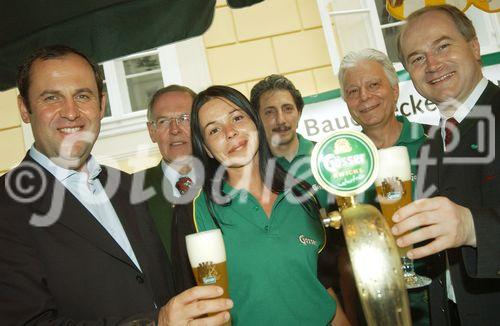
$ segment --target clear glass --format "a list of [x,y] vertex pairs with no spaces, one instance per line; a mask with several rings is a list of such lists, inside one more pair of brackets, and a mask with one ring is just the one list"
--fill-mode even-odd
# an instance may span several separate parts
[[[379,174],[375,182],[378,198],[382,212],[390,228],[392,228],[394,224],[392,217],[398,209],[412,202],[413,196],[412,188],[413,186],[411,178],[411,167],[407,149],[403,146],[396,146],[379,150]],[[431,284],[431,279],[415,273],[414,268],[413,260],[407,257],[407,252],[414,247],[410,245],[402,248],[398,248],[401,259],[403,276],[405,283],[407,289],[420,288]]]
[[137,58],[126,60],[123,61],[124,68],[126,76],[130,75],[142,73],[155,70],[161,70],[158,54],[153,54]]
[[[218,285],[224,289],[224,293],[221,297],[229,298],[228,285],[228,279],[226,263],[226,253],[222,233],[220,229],[213,229],[211,230],[190,234],[185,237],[188,256],[193,272],[193,274],[198,285]],[[225,326],[231,326],[231,319],[222,325]]]
[[127,84],[128,88],[132,111],[138,111],[142,110],[147,109],[148,103],[150,99],[157,90],[163,87],[163,81],[162,77],[161,72],[152,73],[135,77],[127,78]]

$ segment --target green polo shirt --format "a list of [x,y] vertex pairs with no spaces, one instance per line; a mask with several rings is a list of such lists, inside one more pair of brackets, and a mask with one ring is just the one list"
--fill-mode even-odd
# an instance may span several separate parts
[[[420,124],[410,122],[406,117],[401,115],[396,117],[398,121],[403,123],[403,125],[400,136],[394,146],[406,146],[409,154],[410,160],[417,158],[420,147],[422,146],[426,139],[424,132],[423,126]],[[417,326],[430,325],[429,316],[428,300],[427,288],[408,290],[412,317],[412,325]],[[364,198],[363,202],[373,204],[375,203],[376,193],[374,184],[364,193]],[[416,260],[414,263],[416,272],[420,274],[424,271],[425,267],[423,260]],[[417,170],[418,166],[412,163],[411,168],[413,184],[413,196],[415,196],[415,183]]]
[[[231,197],[231,203],[225,206],[213,204],[213,212],[222,231],[226,250],[229,284],[229,294],[234,303],[231,313],[232,325],[326,325],[333,319],[336,309],[336,303],[316,277],[318,252],[322,249],[325,239],[324,229],[321,224],[318,217],[311,217],[297,201],[291,191],[286,191],[279,194],[272,208],[269,219],[258,201],[248,192],[235,189],[225,183],[223,191]],[[193,218],[197,232],[217,228],[209,212],[205,193],[201,192],[194,200]]]
[[312,186],[319,201],[321,207],[327,209],[328,207],[328,195],[326,191],[321,188],[314,177],[311,170],[311,154],[314,147],[315,143],[306,139],[302,135],[298,134],[297,135],[299,143],[297,153],[294,158],[290,161],[283,157],[277,157],[277,163],[286,171],[295,177],[295,178],[303,180],[307,182]]

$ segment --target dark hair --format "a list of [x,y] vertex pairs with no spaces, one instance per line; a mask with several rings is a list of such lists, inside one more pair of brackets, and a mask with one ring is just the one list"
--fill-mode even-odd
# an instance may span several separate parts
[[[221,180],[215,180],[216,172],[221,164],[214,158],[209,157],[204,148],[204,144],[203,135],[199,120],[199,112],[201,107],[212,99],[219,98],[229,101],[238,107],[247,114],[256,126],[258,134],[259,172],[262,180],[265,180],[268,165],[268,161],[273,158],[265,137],[264,127],[255,110],[253,110],[249,102],[244,95],[237,90],[227,86],[216,86],[212,86],[201,92],[194,99],[191,116],[191,124],[193,155],[198,158],[204,163],[205,173],[205,177],[203,189],[209,201],[207,206],[216,224],[218,224],[210,206],[217,202],[212,191],[213,183],[220,182],[220,193],[223,194],[222,184]],[[277,163],[270,190],[276,193],[284,191],[287,174]],[[295,196],[303,196],[308,193],[312,195],[311,187],[307,182],[296,180],[295,185],[292,185],[292,190]],[[317,215],[319,207],[317,201],[308,195],[308,199],[302,204],[312,217]],[[223,176],[224,181],[227,177],[227,171]],[[229,205],[230,201],[222,204]]]
[[420,9],[410,14],[406,19],[406,23],[401,29],[397,37],[397,42],[398,56],[400,60],[404,67],[406,67],[406,62],[402,51],[402,47],[401,42],[403,35],[408,27],[411,23],[413,21],[426,13],[435,11],[440,12],[446,14],[451,18],[455,25],[457,29],[464,38],[468,42],[477,37],[475,29],[470,19],[460,10],[454,6],[446,4],[442,4],[444,5],[427,6]]
[[51,45],[39,49],[29,56],[18,69],[17,82],[17,86],[29,113],[31,110],[29,100],[29,89],[31,82],[31,71],[33,63],[37,60],[41,60],[44,61],[63,57],[72,54],[78,55],[88,63],[92,69],[95,77],[99,98],[102,98],[103,86],[103,79],[96,64],[91,61],[86,55],[68,46],[62,45]]
[[291,81],[282,75],[273,74],[266,77],[255,85],[254,86],[251,91],[250,101],[254,109],[258,112],[260,107],[260,98],[265,92],[272,91],[281,90],[285,90],[289,92],[293,98],[296,106],[299,112],[302,112],[304,105],[304,101],[299,90],[295,87]]
[[167,86],[160,89],[155,92],[151,98],[148,105],[147,117],[148,121],[151,121],[152,119],[153,106],[160,96],[166,93],[173,92],[184,92],[191,96],[194,101],[196,94],[193,90],[188,87],[175,84],[174,84]]

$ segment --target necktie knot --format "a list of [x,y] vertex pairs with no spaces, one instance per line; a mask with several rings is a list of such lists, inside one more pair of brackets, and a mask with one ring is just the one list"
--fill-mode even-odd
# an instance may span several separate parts
[[447,120],[445,124],[445,144],[448,145],[452,142],[453,138],[453,133],[459,131],[455,128],[457,128],[458,122],[455,118],[451,118]]
[[182,195],[187,192],[190,188],[192,184],[192,179],[186,176],[183,176],[179,178],[175,185],[181,195]]

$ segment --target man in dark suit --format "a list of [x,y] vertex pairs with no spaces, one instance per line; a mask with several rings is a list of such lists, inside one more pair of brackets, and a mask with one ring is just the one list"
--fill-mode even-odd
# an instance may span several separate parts
[[398,38],[398,44],[401,59],[419,93],[437,105],[441,115],[441,126],[429,132],[430,142],[422,147],[420,154],[417,189],[423,197],[432,197],[418,200],[397,211],[393,218],[396,224],[392,232],[398,237],[397,244],[403,246],[426,241],[425,245],[409,251],[408,256],[415,259],[427,256],[433,281],[430,288],[431,323],[438,325],[492,325],[498,323],[500,300],[500,207],[498,197],[500,193],[499,131],[500,89],[483,77],[480,59],[480,46],[472,23],[459,9],[448,5],[424,8],[410,15]]
[[100,129],[100,121],[104,115],[105,97],[102,91],[103,85],[96,66],[76,50],[63,46],[51,46],[36,51],[20,69],[18,80],[19,92],[18,103],[22,121],[31,124],[35,142],[21,164],[0,179],[0,319],[3,324],[109,324],[113,325],[140,318],[156,319],[159,325],[183,324],[208,312],[220,312],[214,316],[203,320],[211,324],[220,324],[229,318],[227,310],[233,303],[224,299],[209,299],[201,306],[198,301],[219,296],[222,290],[217,287],[195,287],[173,298],[173,287],[168,260],[144,205],[131,203],[131,180],[125,174],[113,169],[101,167],[90,154]]

